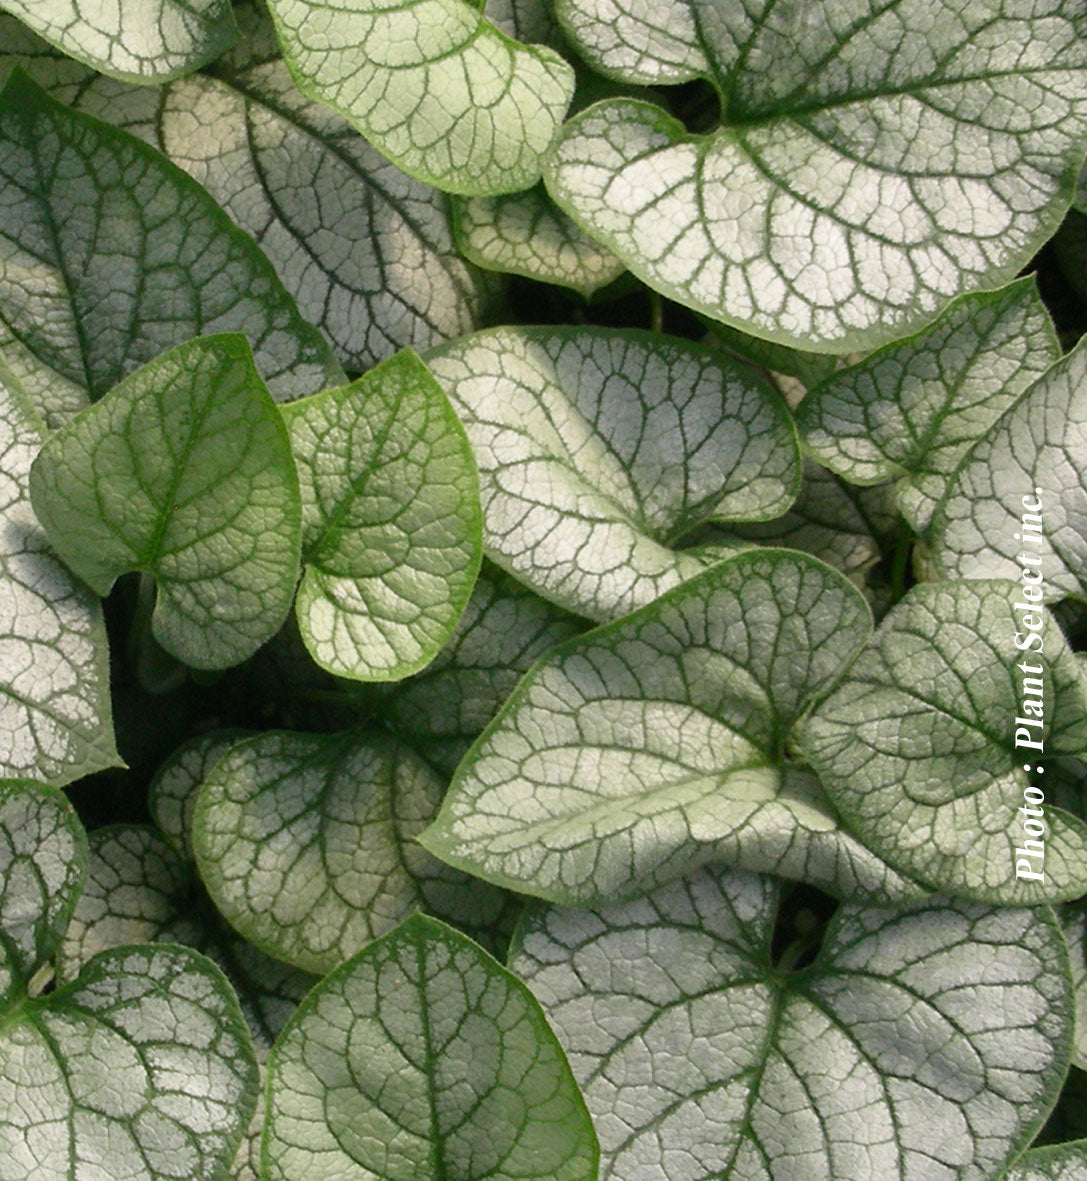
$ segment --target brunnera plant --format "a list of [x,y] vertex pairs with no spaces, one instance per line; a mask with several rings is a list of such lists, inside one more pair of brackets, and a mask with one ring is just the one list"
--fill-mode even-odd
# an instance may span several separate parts
[[407,1181],[874,1181],[1080,1181],[1087,1173],[1087,349],[1087,200],[1078,178],[1087,146],[1087,10],[1076,0],[719,3],[708,0],[411,0],[398,6],[310,0],[0,0],[0,1181]]

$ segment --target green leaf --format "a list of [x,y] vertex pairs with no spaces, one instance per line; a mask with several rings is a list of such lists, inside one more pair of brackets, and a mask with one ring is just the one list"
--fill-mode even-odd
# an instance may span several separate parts
[[808,453],[852,484],[873,484],[897,477],[896,499],[901,512],[916,532],[924,532],[957,464],[976,441],[985,437],[1002,414],[1061,356],[1051,321],[1029,277],[995,292],[966,296],[955,302],[930,329],[913,338],[889,346],[856,365],[836,373],[808,393],[797,412],[797,422]]
[[750,1181],[783,1177],[867,1181],[877,1178],[972,1181],[994,1178],[1029,1141],[1061,1088],[1071,1012],[1067,969],[1057,925],[1050,910],[996,910],[954,900],[898,911],[842,907],[832,920],[814,964],[786,972],[769,960],[778,889],[769,879],[708,870],[626,905],[591,912],[542,907],[527,923],[511,965],[539,998],[569,1056],[601,1138],[602,1176],[610,1181]]
[[26,776],[61,785],[97,770],[122,765],[114,743],[109,684],[109,654],[100,608],[94,597],[65,570],[50,549],[31,506],[28,487],[30,469],[45,436],[22,390],[0,360],[0,573],[4,587],[0,621],[0,731],[5,737],[0,753],[0,776]]
[[240,933],[260,950],[310,972],[325,973],[420,906],[485,935],[509,906],[505,895],[441,864],[414,841],[437,812],[444,783],[413,751],[380,731],[332,736],[271,732],[237,744],[213,768],[200,789],[193,821],[195,851],[202,879],[220,911]]
[[697,576],[628,617],[560,645],[534,666],[460,765],[436,822],[421,839],[440,858],[490,881],[556,901],[581,904],[633,895],[715,860],[809,881],[837,894],[894,904],[919,898],[924,892],[894,872],[843,829],[812,773],[784,758],[784,743],[796,718],[840,676],[869,633],[871,617],[858,591],[823,563],[789,550],[758,550],[739,555]]
[[127,0],[122,4],[106,4],[75,0],[3,0],[3,6],[61,50],[107,75],[139,83],[155,84],[197,69],[213,60],[237,39],[238,32],[228,0]]
[[87,862],[87,838],[68,800],[56,789],[28,781],[0,780],[0,955],[4,962],[0,977],[8,976],[5,985],[13,985],[12,974],[28,981],[37,969],[51,958],[62,937],[83,884]]
[[240,334],[199,338],[169,351],[130,376],[49,439],[33,466],[30,483],[33,506],[55,548],[68,565],[99,594],[106,595],[119,575],[133,569],[155,575],[159,594],[152,622],[153,634],[166,650],[196,668],[222,668],[245,659],[277,631],[290,607],[298,571],[300,518],[297,480],[282,419],[257,373],[248,344]]
[[854,489],[844,486],[831,472],[809,460],[804,460],[802,485],[797,499],[785,514],[769,521],[744,524],[704,526],[684,538],[686,544],[720,545],[746,543],[795,549],[812,554],[837,569],[859,585],[864,575],[882,557],[877,526],[868,507]]
[[1063,1144],[1073,1140],[1087,1137],[1087,1073],[1073,1065],[1070,1069],[1059,1098],[1044,1127],[1035,1140],[1035,1145]]
[[655,104],[622,98],[599,103],[570,120],[545,162],[544,179],[558,205],[655,289],[685,305],[759,336],[800,348],[839,353],[878,345],[919,330],[955,295],[1010,281],[1056,228],[1071,199],[1087,130],[1085,21],[1074,0],[1058,0],[1041,11],[1029,0],[982,0],[970,5],[911,0],[890,4],[869,0],[834,8],[809,0],[723,8],[696,0],[652,7],[615,0],[564,0],[559,15],[579,51],[602,71],[628,82],[668,83],[703,77],[714,87],[721,105],[720,127],[698,136]]
[[383,720],[439,769],[450,776],[472,742],[497,713],[523,673],[546,649],[583,631],[585,624],[535,595],[500,570],[484,563],[468,605],[447,645],[423,671],[402,682],[382,688],[379,705]]
[[[79,898],[57,959],[57,972],[62,981],[73,978],[96,953],[120,946],[151,941],[179,942],[203,952],[222,969],[238,994],[242,1013],[252,1037],[258,1064],[263,1064],[275,1038],[316,978],[270,959],[237,937],[218,917],[198,885],[193,863],[148,826],[115,824],[91,832],[86,885]],[[230,1174],[233,1181],[256,1181],[264,1111],[262,1105],[254,1114]]]
[[1023,1155],[1004,1176],[1004,1181],[1080,1181],[1087,1173],[1087,1139],[1071,1143],[1032,1149]]
[[494,329],[433,350],[427,359],[465,425],[479,465],[486,555],[540,594],[568,610],[602,622],[623,615],[698,572],[723,551],[675,550],[676,539],[704,520],[765,520],[782,514],[795,498],[801,480],[794,426],[781,398],[753,371],[690,342],[643,332],[592,328],[519,328]]
[[[1017,650],[1012,637],[1030,634],[1016,608],[1017,586],[1001,580],[915,586],[890,613],[840,686],[803,723],[795,739],[853,832],[898,870],[937,889],[987,902],[1027,905],[1073,898],[1087,890],[1087,824],[1046,803],[1043,881],[1017,876],[1017,863],[1034,864],[1021,850],[1030,834],[1024,827],[1032,778],[1045,785],[1032,771],[1044,751],[1015,745],[1017,733],[1044,744],[1045,756],[1081,752],[1087,742],[1087,679],[1052,618],[1043,618],[1044,655]],[[1044,683],[1041,700],[1036,693],[1038,679]]]
[[494,197],[452,198],[453,229],[459,249],[466,258],[488,270],[514,274],[573,289],[586,298],[618,278],[625,271],[625,266],[552,204],[543,188],[538,186],[526,192]]
[[361,680],[397,680],[424,667],[447,641],[467,601],[481,561],[481,526],[475,465],[464,431],[431,373],[413,352],[403,351],[348,386],[320,394],[283,408],[301,487],[304,571],[295,606],[302,638],[315,662],[336,675]]
[[278,397],[296,397],[342,380],[342,373],[316,329],[305,323],[266,259],[193,180],[134,137],[59,105],[17,71],[0,96],[0,194],[6,212],[0,236],[0,343],[15,347],[10,359],[52,426],[67,418],[88,395],[92,400],[165,349],[203,333],[242,331],[251,339],[260,370]]
[[[1052,602],[1069,594],[1087,600],[1087,483],[1083,459],[1087,445],[1087,344],[1073,350],[1035,382],[968,453],[957,469],[935,514],[930,537],[932,559],[937,572],[947,578],[1021,578],[1025,563],[1018,560],[1019,553],[1041,556],[1046,600]],[[1029,545],[1023,543],[1024,515],[1041,500],[1043,544],[1040,550],[1032,535]]]
[[192,816],[199,787],[217,761],[233,746],[252,735],[251,731],[236,728],[208,732],[194,736],[172,752],[157,770],[148,788],[148,809],[159,830],[178,853],[191,860],[193,856],[192,845]]
[[257,1070],[250,1039],[229,984],[208,960],[185,947],[124,947],[96,957],[72,984],[7,1009],[0,1025],[0,1151],[6,1181],[67,1181],[74,1177],[132,1178],[141,1181],[219,1181],[233,1157],[257,1102]]
[[1073,1064],[1087,1071],[1087,903],[1081,902],[1060,908],[1059,915],[1071,956],[1072,974],[1076,999],[1076,1019],[1072,1055]]
[[540,177],[540,155],[547,149],[573,95],[574,72],[551,48],[522,45],[499,32],[474,5],[460,0],[411,0],[395,7],[356,2],[335,8],[314,0],[271,0],[269,5],[286,60],[300,90],[346,116],[390,161],[409,174],[450,192],[483,195],[527,189]]
[[263,1161],[267,1181],[292,1181],[305,1176],[424,1181],[518,1178],[524,1181],[589,1181],[596,1176],[598,1148],[583,1101],[558,1044],[535,1001],[520,982],[467,939],[434,920],[416,915],[332,973],[308,996],[275,1045],[269,1067],[268,1116]]

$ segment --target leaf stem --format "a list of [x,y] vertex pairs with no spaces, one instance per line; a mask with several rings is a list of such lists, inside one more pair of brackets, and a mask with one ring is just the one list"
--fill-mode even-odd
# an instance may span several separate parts
[[660,294],[655,291],[649,291],[650,303],[650,330],[656,333],[661,333],[663,330],[663,300]]

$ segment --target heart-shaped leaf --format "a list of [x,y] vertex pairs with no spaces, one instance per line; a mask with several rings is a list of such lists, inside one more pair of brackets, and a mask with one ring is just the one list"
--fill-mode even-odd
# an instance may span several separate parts
[[251,340],[260,370],[278,396],[296,397],[342,380],[342,373],[316,329],[305,323],[265,257],[194,181],[138,139],[61,106],[18,71],[0,95],[0,196],[6,213],[0,234],[0,340],[44,415],[54,426],[165,349],[203,333],[241,331]]
[[844,907],[834,916],[814,964],[788,972],[770,961],[770,948],[778,891],[772,880],[744,874],[705,871],[631,903],[595,911],[543,908],[529,917],[510,963],[543,1004],[581,1085],[602,1145],[601,1179],[612,1181],[759,1181],[787,1177],[857,1181],[914,1177],[928,1181],[976,1181],[996,1177],[1032,1137],[1056,1096],[1066,1069],[1071,997],[1059,930],[1050,910],[998,910],[954,900],[898,911]]
[[709,134],[694,134],[654,103],[621,98],[598,103],[569,121],[544,166],[545,182],[558,204],[656,290],[697,310],[758,335],[800,347],[839,353],[886,343],[923,327],[952,296],[1009,281],[1056,228],[1069,205],[1087,134],[1087,46],[1082,13],[1074,0],[1059,0],[1041,10],[1029,0],[983,0],[967,5],[864,0],[831,13],[817,0],[795,0],[741,7],[691,0],[655,6],[612,0],[564,0],[559,14],[579,50],[602,71],[629,82],[680,82],[701,76],[714,87],[721,106],[720,126]]
[[31,467],[45,436],[18,383],[0,362],[0,573],[5,587],[0,614],[0,731],[5,738],[0,755],[0,775],[26,775],[59,785],[121,762],[114,743],[110,700],[107,640],[98,603],[64,568],[51,551],[31,506],[27,484]]
[[196,70],[214,59],[237,39],[238,33],[229,0],[125,0],[124,4],[81,3],[77,0],[3,0],[3,6],[64,52],[106,74],[129,81],[153,84]]
[[[90,833],[86,880],[57,956],[57,973],[62,982],[72,979],[97,953],[127,944],[163,941],[180,943],[201,951],[223,970],[235,990],[252,1039],[258,1065],[263,1066],[273,1041],[317,978],[263,955],[234,934],[219,917],[198,884],[191,857],[182,854],[149,826],[114,824]],[[259,1150],[263,1124],[262,1104],[254,1113],[230,1173],[231,1181],[255,1181],[259,1175]],[[171,760],[180,777],[180,766],[192,765],[192,746],[184,759]]]
[[[336,113],[300,94],[281,58],[270,21],[254,5],[238,10],[245,41],[214,64],[214,78],[203,73],[179,80],[159,92],[133,88],[105,79],[86,79],[68,101],[89,114],[118,124],[157,147],[198,182],[260,246],[307,319],[322,328],[343,366],[363,372],[404,346],[425,348],[472,330],[494,284],[463,261],[456,250],[443,195],[393,166]],[[25,68],[46,85],[56,65],[24,56]]]
[[125,1177],[140,1181],[218,1181],[230,1163],[256,1105],[256,1069],[251,1042],[232,990],[217,968],[194,951],[168,946],[123,947],[94,957],[74,981],[41,995],[38,969],[56,947],[77,902],[87,868],[87,841],[72,809],[56,789],[9,781],[0,786],[0,1101],[0,1160],[5,1181],[66,1181],[75,1176]]
[[[1044,754],[1081,753],[1087,745],[1087,678],[1054,621],[1036,609],[1017,611],[1017,585],[998,580],[915,586],[888,616],[840,686],[801,725],[796,741],[852,830],[874,851],[904,873],[939,890],[1002,904],[1029,904],[1073,898],[1087,891],[1087,824],[1057,807],[1044,805],[1044,841],[1037,841],[1035,807],[1046,783],[1033,770]],[[1033,645],[1017,651],[1018,639],[1044,631],[1044,655]]]
[[501,33],[481,13],[479,7],[464,0],[412,0],[394,7],[360,1],[332,8],[316,0],[271,0],[269,5],[286,60],[300,90],[344,115],[387,157],[406,173],[450,192],[483,195],[528,189],[540,176],[540,155],[547,149],[573,95],[573,69],[550,48],[520,44]]
[[[1087,600],[1087,480],[1083,458],[1087,448],[1087,346],[1079,346],[1036,381],[967,454],[957,469],[935,514],[930,537],[932,559],[937,572],[948,578],[1021,578],[1025,567],[1032,575],[1040,555],[1046,599],[1051,602],[1068,595]],[[1041,516],[1041,535],[1036,527]]]
[[886,348],[825,380],[805,397],[797,413],[797,423],[809,454],[852,484],[872,484],[896,477],[899,481],[896,498],[901,512],[917,532],[924,532],[954,470],[971,445],[987,435],[995,422],[1060,356],[1059,346],[1048,314],[1031,279],[1024,279],[996,292],[962,297],[928,330],[911,339]]
[[794,426],[781,398],[753,371],[693,343],[634,330],[523,328],[494,329],[433,350],[427,359],[465,425],[479,465],[486,555],[540,594],[568,610],[602,622],[623,615],[698,572],[724,551],[675,550],[676,539],[704,520],[765,520],[782,514],[795,497],[801,479]]
[[520,275],[540,281],[571,288],[586,297],[618,278],[625,270],[624,264],[587,234],[554,206],[540,185],[526,192],[495,197],[453,198],[451,202],[454,231],[458,247],[466,258],[489,270]]
[[362,680],[398,680],[426,665],[446,642],[466,604],[481,561],[481,528],[477,480],[472,452],[459,421],[428,368],[408,350],[384,362],[349,386],[319,394],[283,408],[301,487],[304,569],[296,606],[301,636],[316,663],[336,675]]
[[559,1045],[528,989],[471,941],[432,919],[415,915],[332,973],[307,997],[278,1040],[269,1063],[268,1112],[263,1161],[267,1181],[292,1181],[305,1176],[481,1181],[485,1178],[517,1178],[521,1181],[587,1181],[596,1176],[598,1148],[584,1104]]
[[860,594],[842,576],[811,557],[786,550],[756,550],[720,563],[628,617],[560,645],[534,666],[460,765],[437,821],[423,836],[423,843],[444,860],[488,880],[552,900],[580,904],[632,895],[714,860],[807,880],[841,895],[894,903],[920,898],[923,891],[896,873],[843,829],[811,771],[784,758],[785,741],[796,718],[840,676],[869,634],[870,615]]
[[283,422],[256,370],[244,336],[228,335],[196,339],[169,351],[130,376],[49,439],[31,469],[30,487],[34,510],[59,554],[98,594],[106,595],[120,574],[138,569],[155,575],[159,593],[152,624],[155,637],[170,653],[196,668],[222,668],[243,660],[276,632],[289,610],[297,577],[301,526],[298,482]]
[[413,839],[436,815],[444,784],[434,771],[403,744],[378,731],[354,732],[329,736],[274,731],[240,743],[219,760],[201,785],[194,815],[194,845],[201,876],[218,908],[241,934],[262,951],[310,972],[327,972],[421,906],[487,937],[499,938],[510,903],[502,891],[483,885],[438,862]]

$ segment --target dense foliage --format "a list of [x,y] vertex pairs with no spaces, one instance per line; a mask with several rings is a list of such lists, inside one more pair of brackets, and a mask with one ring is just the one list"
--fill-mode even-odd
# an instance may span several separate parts
[[0,0],[0,1181],[594,1181],[1083,1181],[1087,1176],[1087,518],[1087,240],[1087,7],[1079,0],[487,0],[266,0]]

